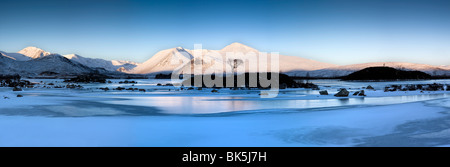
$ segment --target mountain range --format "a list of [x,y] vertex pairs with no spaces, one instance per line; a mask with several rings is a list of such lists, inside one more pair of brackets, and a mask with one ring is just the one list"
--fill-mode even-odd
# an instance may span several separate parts
[[[177,62],[170,62],[174,60],[187,60],[191,61],[191,68],[193,64],[201,64],[204,69],[212,69],[220,71],[224,68],[224,66],[230,65],[228,60],[225,58],[248,60],[259,59],[258,55],[260,51],[245,45],[238,43],[233,43],[220,50],[209,50],[205,49],[199,50],[191,50],[180,47],[164,50],[157,53],[147,61],[139,65],[129,72],[140,74],[165,73],[169,73],[173,71],[183,63]],[[356,71],[366,68],[380,66],[392,67],[397,69],[413,71],[422,71],[433,76],[450,76],[450,66],[434,66],[425,64],[421,64],[398,62],[381,62],[357,64],[340,66],[336,65],[303,58],[295,56],[291,56],[279,55],[279,71],[288,75],[302,77],[321,77],[328,78],[345,76]],[[239,55],[238,53],[246,54],[252,52],[257,56],[249,58],[244,55]],[[192,72],[192,69],[187,69],[185,69],[190,67],[182,68],[180,70]],[[233,56],[226,57],[226,53],[237,53]],[[249,72],[248,68],[237,72]],[[268,57],[272,56],[269,52]],[[258,60],[252,61],[257,62]]]
[[83,57],[75,54],[63,55],[48,52],[36,47],[27,47],[15,53],[9,53],[0,51],[0,65],[2,65],[0,69],[0,74],[18,74],[26,76],[47,75],[51,74],[64,75],[76,75],[84,73],[100,72],[107,73],[122,72],[133,69],[140,64],[130,61],[110,60],[112,61],[107,60],[90,58]]
[[[0,74],[18,74],[27,76],[46,75],[56,74],[61,75],[74,75],[85,73],[97,72],[115,74],[136,74],[153,75],[161,73],[170,73],[176,70],[182,71],[188,73],[193,73],[193,64],[202,66],[203,73],[222,72],[226,72],[236,66],[236,72],[252,72],[261,71],[262,69],[247,68],[250,66],[259,67],[258,60],[262,58],[259,51],[248,46],[238,43],[233,43],[219,50],[211,50],[205,49],[191,50],[180,47],[163,50],[157,53],[143,63],[119,60],[106,60],[102,59],[85,57],[75,54],[62,55],[55,53],[48,52],[36,47],[28,47],[21,50],[16,53],[9,53],[0,51]],[[353,72],[369,67],[382,66],[391,67],[404,70],[415,70],[424,72],[434,76],[450,76],[450,65],[436,66],[424,64],[420,64],[400,62],[381,62],[347,65],[341,66],[293,56],[279,55],[279,71],[291,76],[308,77],[338,77],[345,76]],[[269,59],[273,56],[270,52],[266,54]],[[268,67],[267,71],[274,71]],[[270,60],[267,65],[270,66]]]
[[[192,73],[192,69],[187,68],[192,68],[194,64],[201,65],[204,73],[210,73],[214,70],[220,72],[226,72],[227,65],[231,70],[231,62],[235,60],[240,60],[241,62],[237,69],[237,72],[255,72],[260,69],[244,68],[250,66],[249,62],[258,67],[259,65],[259,51],[255,49],[239,43],[233,43],[220,50],[209,50],[205,49],[199,50],[191,50],[180,47],[164,50],[157,53],[147,61],[138,66],[129,72],[140,74],[163,73],[169,73],[173,71],[182,64],[180,60],[190,61],[190,66],[182,67],[181,70],[188,73]],[[326,68],[336,67],[336,65],[298,57],[292,56],[279,55],[279,71],[286,72],[296,70],[306,70],[304,71],[316,70]],[[267,54],[268,60],[273,55],[269,53]],[[270,60],[267,65],[270,66]],[[273,71],[268,68],[267,71]],[[247,60],[247,64],[243,64],[246,62]],[[239,68],[240,65],[243,68]]]

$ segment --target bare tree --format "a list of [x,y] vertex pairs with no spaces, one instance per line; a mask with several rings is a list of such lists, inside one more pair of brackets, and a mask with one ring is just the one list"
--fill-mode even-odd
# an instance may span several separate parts
[[238,59],[228,59],[227,63],[232,67],[234,73],[237,73],[237,67],[245,62],[242,61],[244,60]]

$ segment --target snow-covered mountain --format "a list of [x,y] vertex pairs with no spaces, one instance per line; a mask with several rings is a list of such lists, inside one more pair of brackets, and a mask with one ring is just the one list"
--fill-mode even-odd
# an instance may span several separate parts
[[130,61],[111,60],[113,61],[95,58],[88,58],[80,56],[76,54],[68,54],[70,55],[65,55],[63,56],[71,60],[75,61],[92,68],[102,68],[109,71],[115,71],[126,72],[134,68],[140,64]]
[[3,56],[8,57],[14,60],[21,61],[26,61],[34,59],[39,58],[49,55],[53,53],[48,52],[36,47],[31,46],[23,49],[16,53],[9,53],[1,51],[0,52]]
[[2,54],[0,56],[0,66],[3,68],[0,68],[0,74],[7,75],[18,74],[22,76],[33,76],[40,75],[46,73],[51,73],[59,75],[74,75],[93,72],[92,69],[79,63],[70,60],[60,55],[56,54],[51,54],[38,58],[32,59],[28,61],[18,61]]
[[376,62],[372,63],[368,63],[348,65],[321,69],[312,71],[298,70],[287,72],[288,75],[306,77],[304,76],[317,77],[336,77],[345,76],[356,71],[369,67],[385,66],[403,70],[416,71],[421,71],[429,74],[433,76],[450,76],[450,69],[440,66],[435,66],[424,64],[407,63],[399,62]]
[[52,53],[48,52],[47,52],[39,48],[31,46],[32,47],[27,47],[23,49],[18,52],[16,52],[32,59],[40,58],[46,56],[50,55]]
[[[225,72],[226,70],[226,66],[230,66],[234,60],[238,60],[240,62],[238,65],[237,72],[257,72],[243,67],[253,65],[258,66],[260,52],[257,50],[248,46],[238,43],[233,43],[220,50],[209,50],[205,49],[199,50],[192,50],[181,48],[181,47],[164,50],[157,53],[147,61],[138,66],[130,72],[139,74],[162,73],[170,73],[183,64],[182,62],[190,62],[191,68],[190,70],[188,65],[180,68],[183,71],[189,73],[193,71],[193,64],[201,65],[204,73],[210,73],[215,70]],[[289,56],[279,55],[279,71],[283,72],[295,70],[315,70],[324,68],[335,67],[336,65],[325,63],[293,56]],[[268,58],[272,56],[271,54],[267,54]],[[274,71],[269,68],[268,71]],[[268,62],[268,66],[270,66],[270,62]]]

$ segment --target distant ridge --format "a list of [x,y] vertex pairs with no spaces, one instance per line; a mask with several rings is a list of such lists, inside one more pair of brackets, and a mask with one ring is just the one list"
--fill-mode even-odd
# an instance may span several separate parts
[[450,69],[443,67],[439,66],[435,66],[424,64],[409,63],[401,62],[375,62],[373,63],[367,63],[339,66],[310,71],[300,70],[295,70],[285,73],[291,76],[303,77],[310,76],[310,77],[327,78],[340,77],[345,76],[362,69],[370,67],[390,67],[401,70],[410,71],[421,71],[433,76],[450,76]]
[[88,58],[75,54],[70,54],[68,55],[62,55],[65,57],[71,60],[75,61],[92,68],[102,68],[109,71],[114,71],[127,72],[135,67],[140,64],[131,61],[113,60],[110,60],[112,61],[102,59],[94,58]]

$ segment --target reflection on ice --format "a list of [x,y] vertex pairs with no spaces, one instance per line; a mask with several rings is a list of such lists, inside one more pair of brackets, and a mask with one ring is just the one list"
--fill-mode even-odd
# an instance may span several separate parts
[[339,101],[341,105],[348,105],[349,103],[349,98],[342,98],[337,100]]
[[155,107],[161,109],[164,113],[173,114],[204,114],[230,112],[249,110],[266,110],[273,109],[277,110],[286,109],[304,109],[330,107],[334,107],[354,105],[383,105],[405,103],[450,97],[450,94],[431,94],[402,96],[378,97],[359,97],[347,98],[325,99],[294,99],[290,98],[284,99],[282,97],[268,100],[252,97],[206,96],[159,96],[137,97],[133,96],[127,97],[122,97],[130,100],[120,100],[106,101],[106,103],[141,106]]

